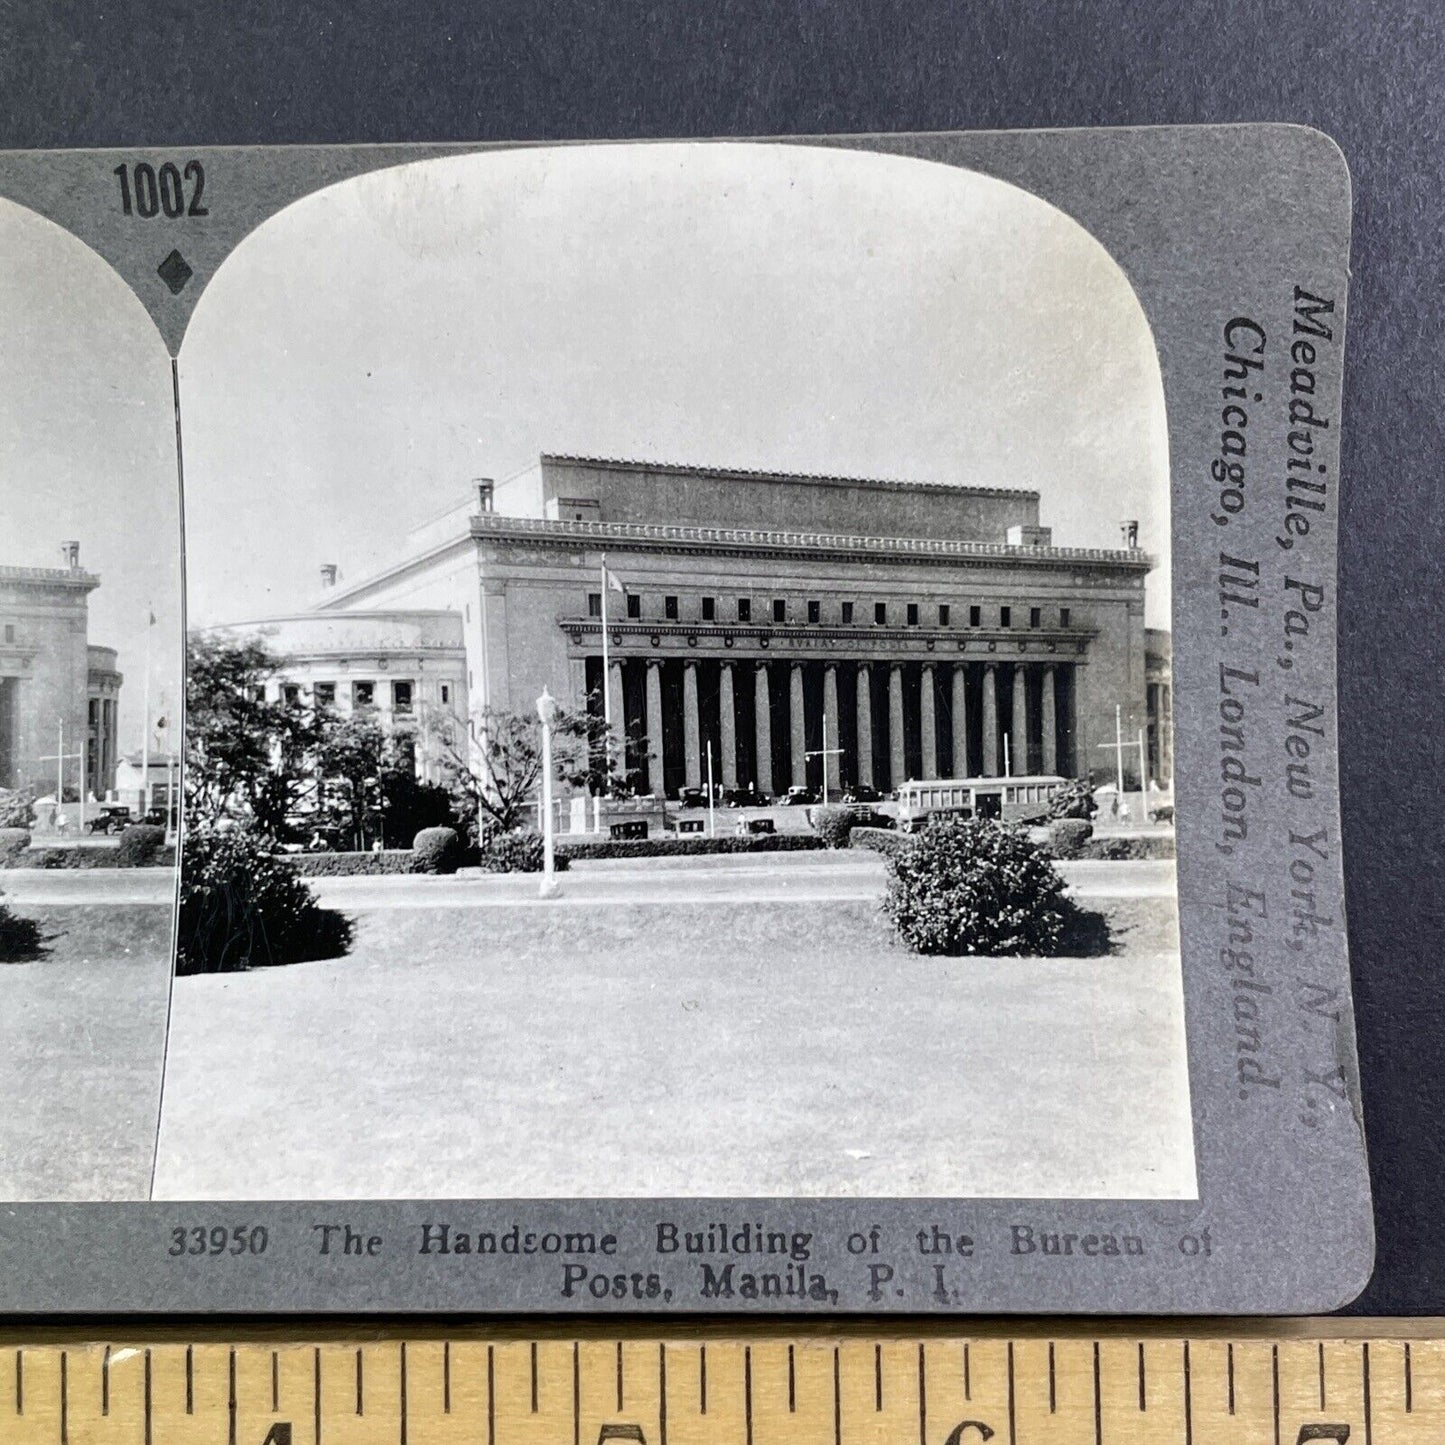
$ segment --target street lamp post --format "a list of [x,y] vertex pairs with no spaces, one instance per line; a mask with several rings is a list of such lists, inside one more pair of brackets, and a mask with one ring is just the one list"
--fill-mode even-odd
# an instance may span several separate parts
[[542,801],[544,852],[543,873],[538,895],[543,898],[556,897],[559,891],[555,875],[554,831],[552,784],[552,734],[557,718],[558,704],[545,686],[543,693],[537,700],[536,705],[542,728]]

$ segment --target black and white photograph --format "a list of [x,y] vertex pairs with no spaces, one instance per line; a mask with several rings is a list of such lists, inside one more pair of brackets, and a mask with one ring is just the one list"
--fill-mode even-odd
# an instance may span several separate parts
[[[868,1198],[1192,1200],[1197,1193],[1175,880],[1169,435],[1158,351],[1130,277],[1084,225],[1024,188],[959,166],[818,145],[715,144],[550,147],[416,160],[315,190],[254,228],[211,277],[180,346],[176,391],[184,429],[187,602],[183,881],[155,1199]],[[125,750],[141,748],[139,713],[122,714]],[[162,731],[149,766],[174,755]]]
[[183,694],[180,531],[170,370],[166,350],[141,304],[110,267],[80,241],[26,209],[0,200],[0,333],[0,567],[0,1200],[138,1200],[150,1192],[170,987]]

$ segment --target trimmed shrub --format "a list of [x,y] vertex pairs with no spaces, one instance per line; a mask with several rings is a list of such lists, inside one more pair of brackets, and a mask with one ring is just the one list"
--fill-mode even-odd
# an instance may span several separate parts
[[29,829],[35,821],[34,807],[35,793],[34,788],[27,787],[15,790],[0,788],[0,829]]
[[1047,814],[1048,819],[1077,819],[1088,820],[1098,811],[1091,784],[1087,778],[1079,778],[1066,783],[1059,787],[1050,796]]
[[297,877],[377,876],[413,873],[417,871],[415,855],[411,849],[394,849],[375,852],[311,852],[276,854],[276,860],[291,869]]
[[809,822],[824,845],[830,848],[846,848],[856,820],[853,808],[846,805],[818,806],[809,810]]
[[415,872],[435,874],[454,874],[460,865],[462,857],[462,850],[458,833],[453,828],[437,826],[423,829],[416,834],[412,847]]
[[912,847],[914,842],[914,835],[901,833],[893,830],[869,827],[853,827],[850,836],[850,846],[856,848],[865,848],[890,857],[902,850]]
[[1176,857],[1175,840],[1171,837],[1147,836],[1128,838],[1093,838],[1084,844],[1077,856],[1081,859],[1099,861],[1139,861],[1172,859]]
[[1080,851],[1093,835],[1093,825],[1086,819],[1074,817],[1057,818],[1048,826],[1048,847],[1054,857],[1060,859],[1072,859],[1080,856]]
[[576,861],[674,856],[691,856],[802,851],[817,851],[827,846],[816,834],[765,834],[712,837],[692,835],[629,840],[566,838],[557,840],[558,863],[565,857]]
[[[9,867],[28,869],[71,870],[113,869],[121,866],[119,848],[77,845],[68,847],[30,847],[9,857],[0,851],[0,868]],[[164,847],[150,859],[149,866],[171,868],[176,867],[176,850],[172,847]]]
[[889,880],[883,908],[904,942],[917,952],[929,954],[1001,956],[1045,956],[1057,953],[1072,908],[1063,895],[1064,885],[1043,849],[1032,843],[1021,830],[989,821],[950,818],[933,822],[918,835],[912,846],[889,857]]
[[239,971],[260,966],[336,957],[350,947],[352,922],[337,912],[320,907],[306,884],[271,853],[272,841],[248,830],[221,831],[202,827],[188,829],[183,850],[176,971],[180,975]]
[[44,940],[39,925],[35,920],[16,914],[0,901],[0,963],[18,962],[39,957],[43,951]]
[[30,847],[31,834],[24,827],[0,827],[0,867],[16,867],[19,856]]
[[150,867],[165,845],[166,831],[162,826],[151,824],[136,824],[125,827],[121,834],[117,850],[117,867]]
[[[541,834],[533,831],[510,832],[492,832],[484,835],[479,852],[479,865],[484,872],[497,873],[537,873],[544,869],[544,841]],[[554,870],[564,871],[568,868],[569,855],[554,845]]]

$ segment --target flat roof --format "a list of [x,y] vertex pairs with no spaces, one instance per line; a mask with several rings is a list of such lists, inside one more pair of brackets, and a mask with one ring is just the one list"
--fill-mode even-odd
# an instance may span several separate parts
[[1040,492],[1030,489],[1010,489],[967,484],[956,485],[947,483],[836,474],[723,467],[619,457],[606,457],[557,452],[541,453],[541,464],[557,463],[635,472],[664,472],[713,479],[812,484],[892,491],[907,491],[940,495],[978,496],[1040,500]]

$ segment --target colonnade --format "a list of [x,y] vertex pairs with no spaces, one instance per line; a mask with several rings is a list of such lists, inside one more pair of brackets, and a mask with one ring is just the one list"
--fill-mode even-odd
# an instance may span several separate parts
[[[611,717],[623,722],[645,790],[671,792],[704,784],[711,756],[715,781],[725,788],[754,787],[762,794],[782,793],[789,785],[821,785],[825,771],[830,790],[861,783],[885,792],[907,779],[1067,772],[1073,768],[1073,664],[1029,661],[891,661],[651,658],[613,659],[608,677]],[[600,659],[591,659],[588,671],[600,683]]]

